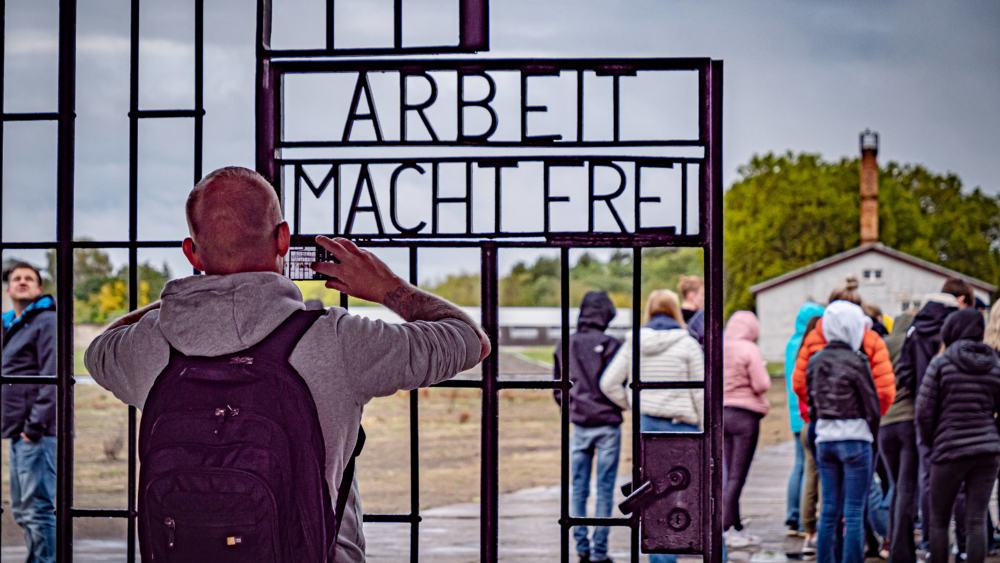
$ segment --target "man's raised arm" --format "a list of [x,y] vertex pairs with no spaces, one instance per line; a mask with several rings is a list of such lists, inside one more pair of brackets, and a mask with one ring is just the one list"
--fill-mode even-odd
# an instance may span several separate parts
[[480,361],[490,354],[491,346],[488,338],[479,326],[460,308],[444,299],[415,287],[396,275],[374,254],[358,247],[352,242],[344,238],[331,239],[320,236],[315,241],[334,256],[335,262],[318,262],[311,265],[314,270],[329,277],[325,285],[349,295],[384,305],[408,322],[415,321],[436,321],[444,319],[456,319],[468,325],[479,335],[481,346]]

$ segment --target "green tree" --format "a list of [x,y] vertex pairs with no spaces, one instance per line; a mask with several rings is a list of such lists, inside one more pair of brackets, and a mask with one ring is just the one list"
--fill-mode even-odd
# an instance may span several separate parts
[[[859,243],[859,160],[846,158],[836,162],[824,161],[818,154],[757,155],[739,170],[740,178],[725,194],[724,259],[725,266],[726,316],[735,310],[754,307],[749,286],[854,247]],[[963,193],[961,181],[954,174],[937,175],[918,165],[901,165],[890,162],[880,170],[879,218],[881,243],[992,283],[1000,282],[1000,198],[974,190]]]

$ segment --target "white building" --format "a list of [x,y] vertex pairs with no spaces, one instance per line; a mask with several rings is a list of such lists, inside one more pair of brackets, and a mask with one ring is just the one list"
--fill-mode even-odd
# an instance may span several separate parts
[[998,288],[985,282],[912,256],[876,242],[862,245],[753,286],[749,289],[756,297],[756,309],[761,325],[760,349],[768,361],[784,362],[785,344],[793,334],[795,318],[801,305],[808,301],[825,303],[831,291],[852,276],[859,281],[858,291],[864,301],[880,306],[884,314],[894,317],[905,311],[920,309],[926,294],[939,291],[948,277],[962,278],[973,287],[977,297],[989,304],[990,295]]
[[808,301],[825,304],[833,288],[844,285],[850,276],[860,281],[858,290],[864,302],[879,306],[884,314],[894,318],[904,311],[920,309],[927,293],[939,292],[947,277],[961,278],[973,287],[976,295],[986,303],[990,303],[990,295],[998,289],[993,285],[888,247],[879,242],[878,225],[878,134],[867,130],[860,135],[861,158],[860,171],[860,245],[804,267],[754,285],[749,289],[756,298],[756,312],[761,324],[761,335],[758,343],[767,361],[783,362],[786,343],[794,331],[795,318],[801,305]]

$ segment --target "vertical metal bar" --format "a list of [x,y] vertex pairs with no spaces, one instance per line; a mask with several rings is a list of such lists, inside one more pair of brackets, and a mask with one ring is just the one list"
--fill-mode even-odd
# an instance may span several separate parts
[[460,0],[459,7],[460,35],[458,45],[464,49],[477,51],[489,49],[489,0]]
[[195,102],[194,131],[194,183],[200,181],[203,174],[203,144],[204,102],[203,94],[204,84],[204,0],[195,0],[194,71],[194,98]]
[[326,19],[325,21],[326,25],[325,29],[326,49],[331,50],[335,49],[334,33],[335,11],[335,0],[326,0]]
[[[417,390],[410,390],[409,395],[410,437],[410,510],[411,516],[410,539],[410,562],[415,563],[419,560],[419,546],[420,502],[419,487],[420,483],[419,474],[419,395]],[[418,273],[418,248],[414,246],[409,246],[409,282],[415,286],[419,284]]]
[[70,508],[73,504],[73,315],[73,232],[75,134],[76,36],[77,17],[76,0],[60,0],[59,5],[57,181],[57,304],[57,341],[58,395],[57,412],[58,457],[57,462],[57,559],[65,563],[71,563],[73,556],[73,521]]
[[[639,375],[641,310],[642,306],[642,249],[636,246],[633,251],[631,330],[631,365],[632,381],[631,394],[632,458],[633,462],[632,471],[632,480],[633,486],[637,486],[641,481],[641,431]],[[632,516],[630,555],[632,563],[638,563],[639,559],[640,536],[638,510]]]
[[[569,511],[570,477],[569,469],[570,463],[569,445],[570,441],[569,417],[570,391],[570,317],[569,313],[570,303],[570,249],[564,246],[560,251],[560,298],[561,330],[560,395],[560,429],[561,433],[560,444],[561,455],[560,468],[560,513],[561,517],[560,536],[560,559],[562,563],[568,563],[570,555],[569,548],[569,534],[570,528],[568,524]],[[586,514],[578,514],[574,516],[586,516]]]
[[403,4],[402,0],[394,0],[393,12],[394,16],[393,22],[394,28],[394,48],[398,49],[402,48],[402,20]]
[[[2,204],[3,182],[3,142],[5,134],[5,122],[3,118],[5,85],[4,81],[5,69],[6,10],[6,0],[0,0],[0,243],[3,243],[2,226],[3,208]],[[3,497],[2,486],[0,486],[0,538],[2,538],[3,507]],[[2,419],[3,410],[2,401],[0,401],[0,419]],[[2,261],[2,252],[0,252],[0,261]],[[0,350],[2,350],[2,344],[0,344]]]
[[256,73],[255,78],[256,89],[255,96],[255,129],[256,143],[255,166],[257,171],[273,184],[277,181],[278,171],[275,162],[275,151],[278,132],[275,127],[277,110],[275,96],[276,79],[272,75],[268,52],[270,47],[271,31],[271,0],[258,0],[257,7]]
[[577,104],[577,114],[576,118],[577,122],[577,142],[582,142],[584,137],[584,71],[581,69],[577,71],[577,90],[576,94]]
[[686,162],[681,164],[681,235],[688,235],[688,165]]
[[[4,79],[5,71],[5,62],[6,16],[6,0],[0,0],[0,193],[2,193],[3,181],[3,143],[5,128],[5,121],[3,118],[4,111],[5,83]],[[2,223],[3,214],[2,197],[0,197],[0,242],[2,242]],[[0,502],[0,516],[3,512],[2,507],[2,502]],[[2,405],[0,405],[0,413],[2,413]],[[2,494],[0,494],[0,501],[2,501]],[[0,524],[0,531],[2,531],[2,524]]]
[[[140,0],[130,0],[130,62],[129,119],[129,153],[128,238],[130,245],[128,254],[129,272],[129,310],[135,309],[137,304],[137,248],[135,244],[138,238],[137,232],[138,186],[139,56]],[[126,556],[128,563],[134,563],[135,559],[137,468],[137,408],[128,406],[128,432],[127,503],[129,514],[127,521]]]
[[483,384],[482,401],[481,472],[481,562],[496,563],[498,559],[498,542],[499,538],[498,521],[499,462],[498,431],[499,418],[498,407],[498,388],[497,383],[499,366],[498,331],[498,253],[494,243],[484,243],[481,249],[481,304],[482,326],[495,348],[482,364]]
[[703,72],[706,89],[702,105],[707,105],[705,114],[707,119],[703,124],[706,141],[706,154],[708,161],[702,168],[706,169],[703,184],[704,218],[701,227],[708,242],[705,253],[705,268],[709,275],[709,286],[707,294],[706,335],[705,347],[707,372],[706,385],[708,406],[705,427],[709,433],[709,441],[703,466],[708,471],[709,497],[706,501],[710,522],[703,529],[711,531],[706,543],[706,560],[715,563],[722,563],[721,494],[722,489],[721,462],[723,455],[722,439],[723,427],[722,388],[723,239],[722,132],[722,61],[714,61]]

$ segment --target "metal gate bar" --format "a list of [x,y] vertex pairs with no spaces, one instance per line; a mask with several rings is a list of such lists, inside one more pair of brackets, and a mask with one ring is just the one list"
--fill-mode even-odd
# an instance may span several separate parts
[[[483,325],[495,343],[498,335],[498,251],[503,248],[560,248],[560,300],[564,357],[568,358],[570,248],[607,247],[633,249],[633,348],[637,348],[641,305],[642,247],[703,247],[707,282],[706,379],[701,385],[642,382],[638,372],[638,353],[633,353],[633,479],[641,479],[639,407],[641,389],[705,387],[706,395],[705,426],[709,447],[704,449],[703,481],[710,484],[703,509],[706,561],[720,561],[721,521],[717,514],[717,497],[721,488],[721,470],[713,461],[721,459],[721,367],[722,254],[721,123],[722,63],[705,59],[638,59],[611,61],[572,59],[558,62],[558,70],[598,70],[612,76],[629,69],[660,68],[697,71],[699,83],[699,131],[697,140],[621,141],[616,120],[614,146],[700,146],[705,150],[704,158],[667,158],[681,165],[682,185],[687,186],[687,163],[697,163],[701,199],[698,234],[689,234],[686,210],[681,215],[680,232],[665,229],[627,234],[556,232],[404,236],[356,237],[364,247],[401,247],[409,249],[409,280],[418,283],[418,248],[480,248]],[[59,359],[56,377],[0,377],[0,384],[54,384],[58,386],[58,555],[61,561],[73,561],[73,517],[122,517],[128,521],[127,561],[135,560],[136,409],[128,408],[128,500],[126,509],[92,509],[73,506],[73,261],[75,249],[119,248],[128,250],[130,310],[138,306],[138,249],[178,248],[180,240],[138,240],[138,127],[140,119],[194,119],[194,181],[201,179],[203,144],[204,0],[195,0],[195,99],[193,109],[143,109],[139,107],[139,0],[130,0],[129,201],[129,236],[127,241],[73,241],[76,47],[76,0],[59,0],[58,111],[2,113],[0,134],[5,122],[49,121],[57,123],[57,240],[53,242],[0,242],[0,250],[56,249]],[[257,88],[257,169],[273,180],[282,195],[280,168],[332,160],[276,158],[276,148],[394,146],[393,142],[294,141],[281,139],[280,76],[288,72],[365,71],[393,70],[399,61],[271,61],[272,58],[353,54],[333,46],[332,19],[328,19],[326,49],[283,51],[270,49],[270,1],[258,0]],[[498,394],[501,389],[558,389],[567,398],[571,386],[565,365],[557,380],[499,381],[497,352],[484,361],[482,381],[446,381],[440,387],[479,389],[482,393],[481,555],[484,561],[497,561],[498,554]],[[633,562],[640,556],[638,518],[582,518],[569,516],[568,401],[563,401],[560,413],[560,560],[569,561],[569,529],[575,525],[629,526]],[[365,522],[394,522],[410,524],[410,560],[419,558],[419,396],[410,392],[410,425],[411,489],[409,514],[364,514]],[[460,146],[551,146],[584,148],[608,145],[579,138],[575,141],[480,142],[464,138],[457,142],[411,141],[395,145]],[[556,68],[544,61],[484,59],[467,62],[466,71],[521,70],[534,63],[533,72],[545,74]],[[367,50],[369,54],[441,53],[447,48],[401,48],[401,0],[394,0],[394,50]],[[461,21],[485,24],[488,13],[485,0],[461,0]],[[410,70],[454,70],[455,60],[407,60]],[[486,45],[485,26],[478,38],[464,26],[459,49]],[[297,214],[294,244],[312,245],[311,237],[300,234]],[[3,110],[3,43],[0,39],[0,106]],[[5,32],[6,1],[0,0],[0,34]],[[614,105],[619,105],[618,82],[614,78]],[[517,239],[534,234],[544,236],[544,241]],[[682,190],[682,208],[687,209],[687,190]],[[302,191],[295,189],[296,214]],[[326,2],[332,16],[332,0]]]

